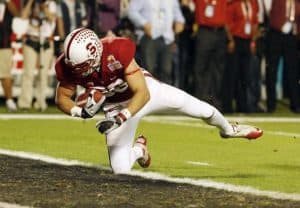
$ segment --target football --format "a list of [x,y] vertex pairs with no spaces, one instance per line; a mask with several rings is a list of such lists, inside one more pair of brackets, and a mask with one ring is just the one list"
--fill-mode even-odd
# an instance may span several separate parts
[[87,102],[88,102],[88,98],[89,96],[91,97],[93,102],[96,103],[100,102],[103,97],[103,95],[101,91],[97,89],[91,88],[89,88],[83,93],[77,96],[77,98],[75,100],[76,105],[82,108],[84,108],[85,107]]

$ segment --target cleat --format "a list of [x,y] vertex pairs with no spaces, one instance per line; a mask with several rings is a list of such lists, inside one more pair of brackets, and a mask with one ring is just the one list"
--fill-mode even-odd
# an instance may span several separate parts
[[224,138],[245,138],[249,140],[253,140],[258,138],[262,136],[263,135],[263,131],[260,128],[248,125],[246,125],[232,124],[233,131],[232,133],[228,133],[220,132],[220,136]]
[[134,146],[138,146],[138,147],[142,148],[143,152],[143,156],[137,160],[138,164],[143,168],[148,168],[150,165],[151,161],[151,157],[148,151],[147,146],[147,139],[142,135],[136,138],[138,139],[136,140]]
[[9,112],[16,112],[17,111],[17,107],[16,104],[13,99],[7,99],[6,102],[6,107]]

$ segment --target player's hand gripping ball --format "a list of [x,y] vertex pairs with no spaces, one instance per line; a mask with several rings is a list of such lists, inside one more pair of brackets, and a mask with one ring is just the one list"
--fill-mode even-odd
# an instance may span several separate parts
[[82,113],[81,117],[84,118],[90,118],[94,116],[100,109],[106,98],[99,89],[89,88],[83,93],[78,96],[75,100],[76,105],[82,108]]

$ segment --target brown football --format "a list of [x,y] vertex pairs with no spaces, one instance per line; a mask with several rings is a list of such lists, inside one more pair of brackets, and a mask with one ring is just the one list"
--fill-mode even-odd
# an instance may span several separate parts
[[77,96],[77,98],[75,100],[76,105],[83,108],[86,104],[89,96],[91,95],[93,100],[94,100],[95,103],[98,103],[100,101],[103,96],[102,92],[100,90],[91,88],[89,89],[87,89],[86,92],[83,93]]

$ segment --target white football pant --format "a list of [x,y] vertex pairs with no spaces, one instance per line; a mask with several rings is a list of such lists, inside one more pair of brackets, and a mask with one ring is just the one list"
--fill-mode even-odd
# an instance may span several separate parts
[[[162,83],[151,77],[145,76],[146,81],[150,94],[150,99],[148,102],[139,112],[129,119],[118,128],[109,133],[106,138],[109,154],[110,162],[113,172],[117,174],[128,173],[138,158],[142,157],[143,153],[141,149],[136,147],[133,148],[133,144],[137,127],[140,120],[144,116],[154,112],[174,110],[174,111],[183,113],[188,116],[203,119],[209,124],[217,127],[224,132],[231,130],[231,126],[219,111],[211,105],[198,99],[179,89],[169,85]],[[117,114],[120,109],[107,113],[106,117],[114,116],[111,114]],[[103,108],[115,108],[118,104],[108,104]],[[125,107],[127,103],[120,103]]]

